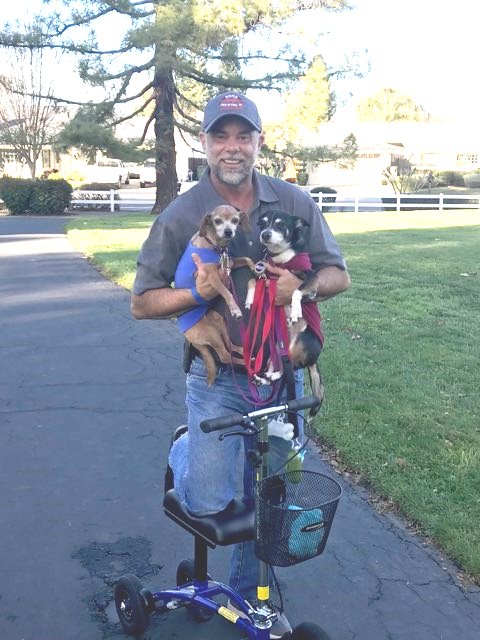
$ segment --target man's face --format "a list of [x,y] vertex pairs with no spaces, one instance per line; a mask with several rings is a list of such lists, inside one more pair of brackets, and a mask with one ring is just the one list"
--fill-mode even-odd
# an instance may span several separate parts
[[251,128],[244,119],[233,116],[226,116],[220,120],[213,130],[206,134],[202,132],[200,138],[212,175],[225,185],[235,186],[240,185],[251,177],[254,165],[264,139],[263,135]]

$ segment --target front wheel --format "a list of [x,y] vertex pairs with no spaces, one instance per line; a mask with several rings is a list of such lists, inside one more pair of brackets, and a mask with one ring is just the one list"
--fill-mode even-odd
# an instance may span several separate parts
[[[178,566],[176,574],[176,582],[179,587],[194,581],[194,561],[190,559],[188,560],[183,560]],[[200,608],[194,605],[189,605],[187,608],[190,616],[197,622],[205,622],[211,619],[215,615],[213,611],[204,608]],[[211,581],[211,576],[207,573],[207,579]]]
[[140,592],[142,588],[142,584],[138,578],[130,573],[120,578],[115,588],[115,603],[118,616],[122,627],[125,633],[132,636],[136,636],[141,634],[148,628],[150,620],[147,610],[146,604]]
[[330,640],[329,635],[322,629],[318,625],[311,623],[303,623],[294,628],[290,636],[288,636],[288,640]]

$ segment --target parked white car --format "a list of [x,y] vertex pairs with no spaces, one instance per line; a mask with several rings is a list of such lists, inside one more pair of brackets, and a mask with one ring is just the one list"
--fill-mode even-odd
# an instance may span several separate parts
[[151,158],[145,161],[144,164],[139,167],[139,173],[140,187],[143,188],[150,184],[155,186],[156,182],[156,176],[155,159]]
[[92,183],[117,184],[119,188],[122,183],[129,184],[128,170],[124,165],[122,161],[118,159],[107,158],[103,158],[93,165],[87,165],[87,180]]

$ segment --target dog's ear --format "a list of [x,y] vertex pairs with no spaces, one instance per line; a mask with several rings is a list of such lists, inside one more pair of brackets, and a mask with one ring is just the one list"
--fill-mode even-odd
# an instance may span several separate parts
[[299,249],[303,248],[306,244],[307,240],[307,229],[310,225],[304,220],[296,216],[294,224],[294,230],[292,236],[292,247],[295,249]]
[[243,211],[240,211],[239,214],[240,221],[239,226],[244,232],[248,232],[251,230],[249,218],[249,214]]
[[208,232],[209,227],[211,226],[212,214],[208,212],[203,218],[198,232],[200,237],[206,237]]

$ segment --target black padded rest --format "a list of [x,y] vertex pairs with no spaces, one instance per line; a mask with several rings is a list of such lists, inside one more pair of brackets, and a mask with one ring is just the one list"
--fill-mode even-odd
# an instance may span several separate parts
[[203,538],[212,549],[217,545],[224,546],[254,539],[254,513],[253,506],[248,508],[242,500],[234,499],[223,512],[207,516],[198,517],[190,514],[182,504],[174,489],[170,489],[165,495],[163,504],[166,515],[175,521],[190,532]]

